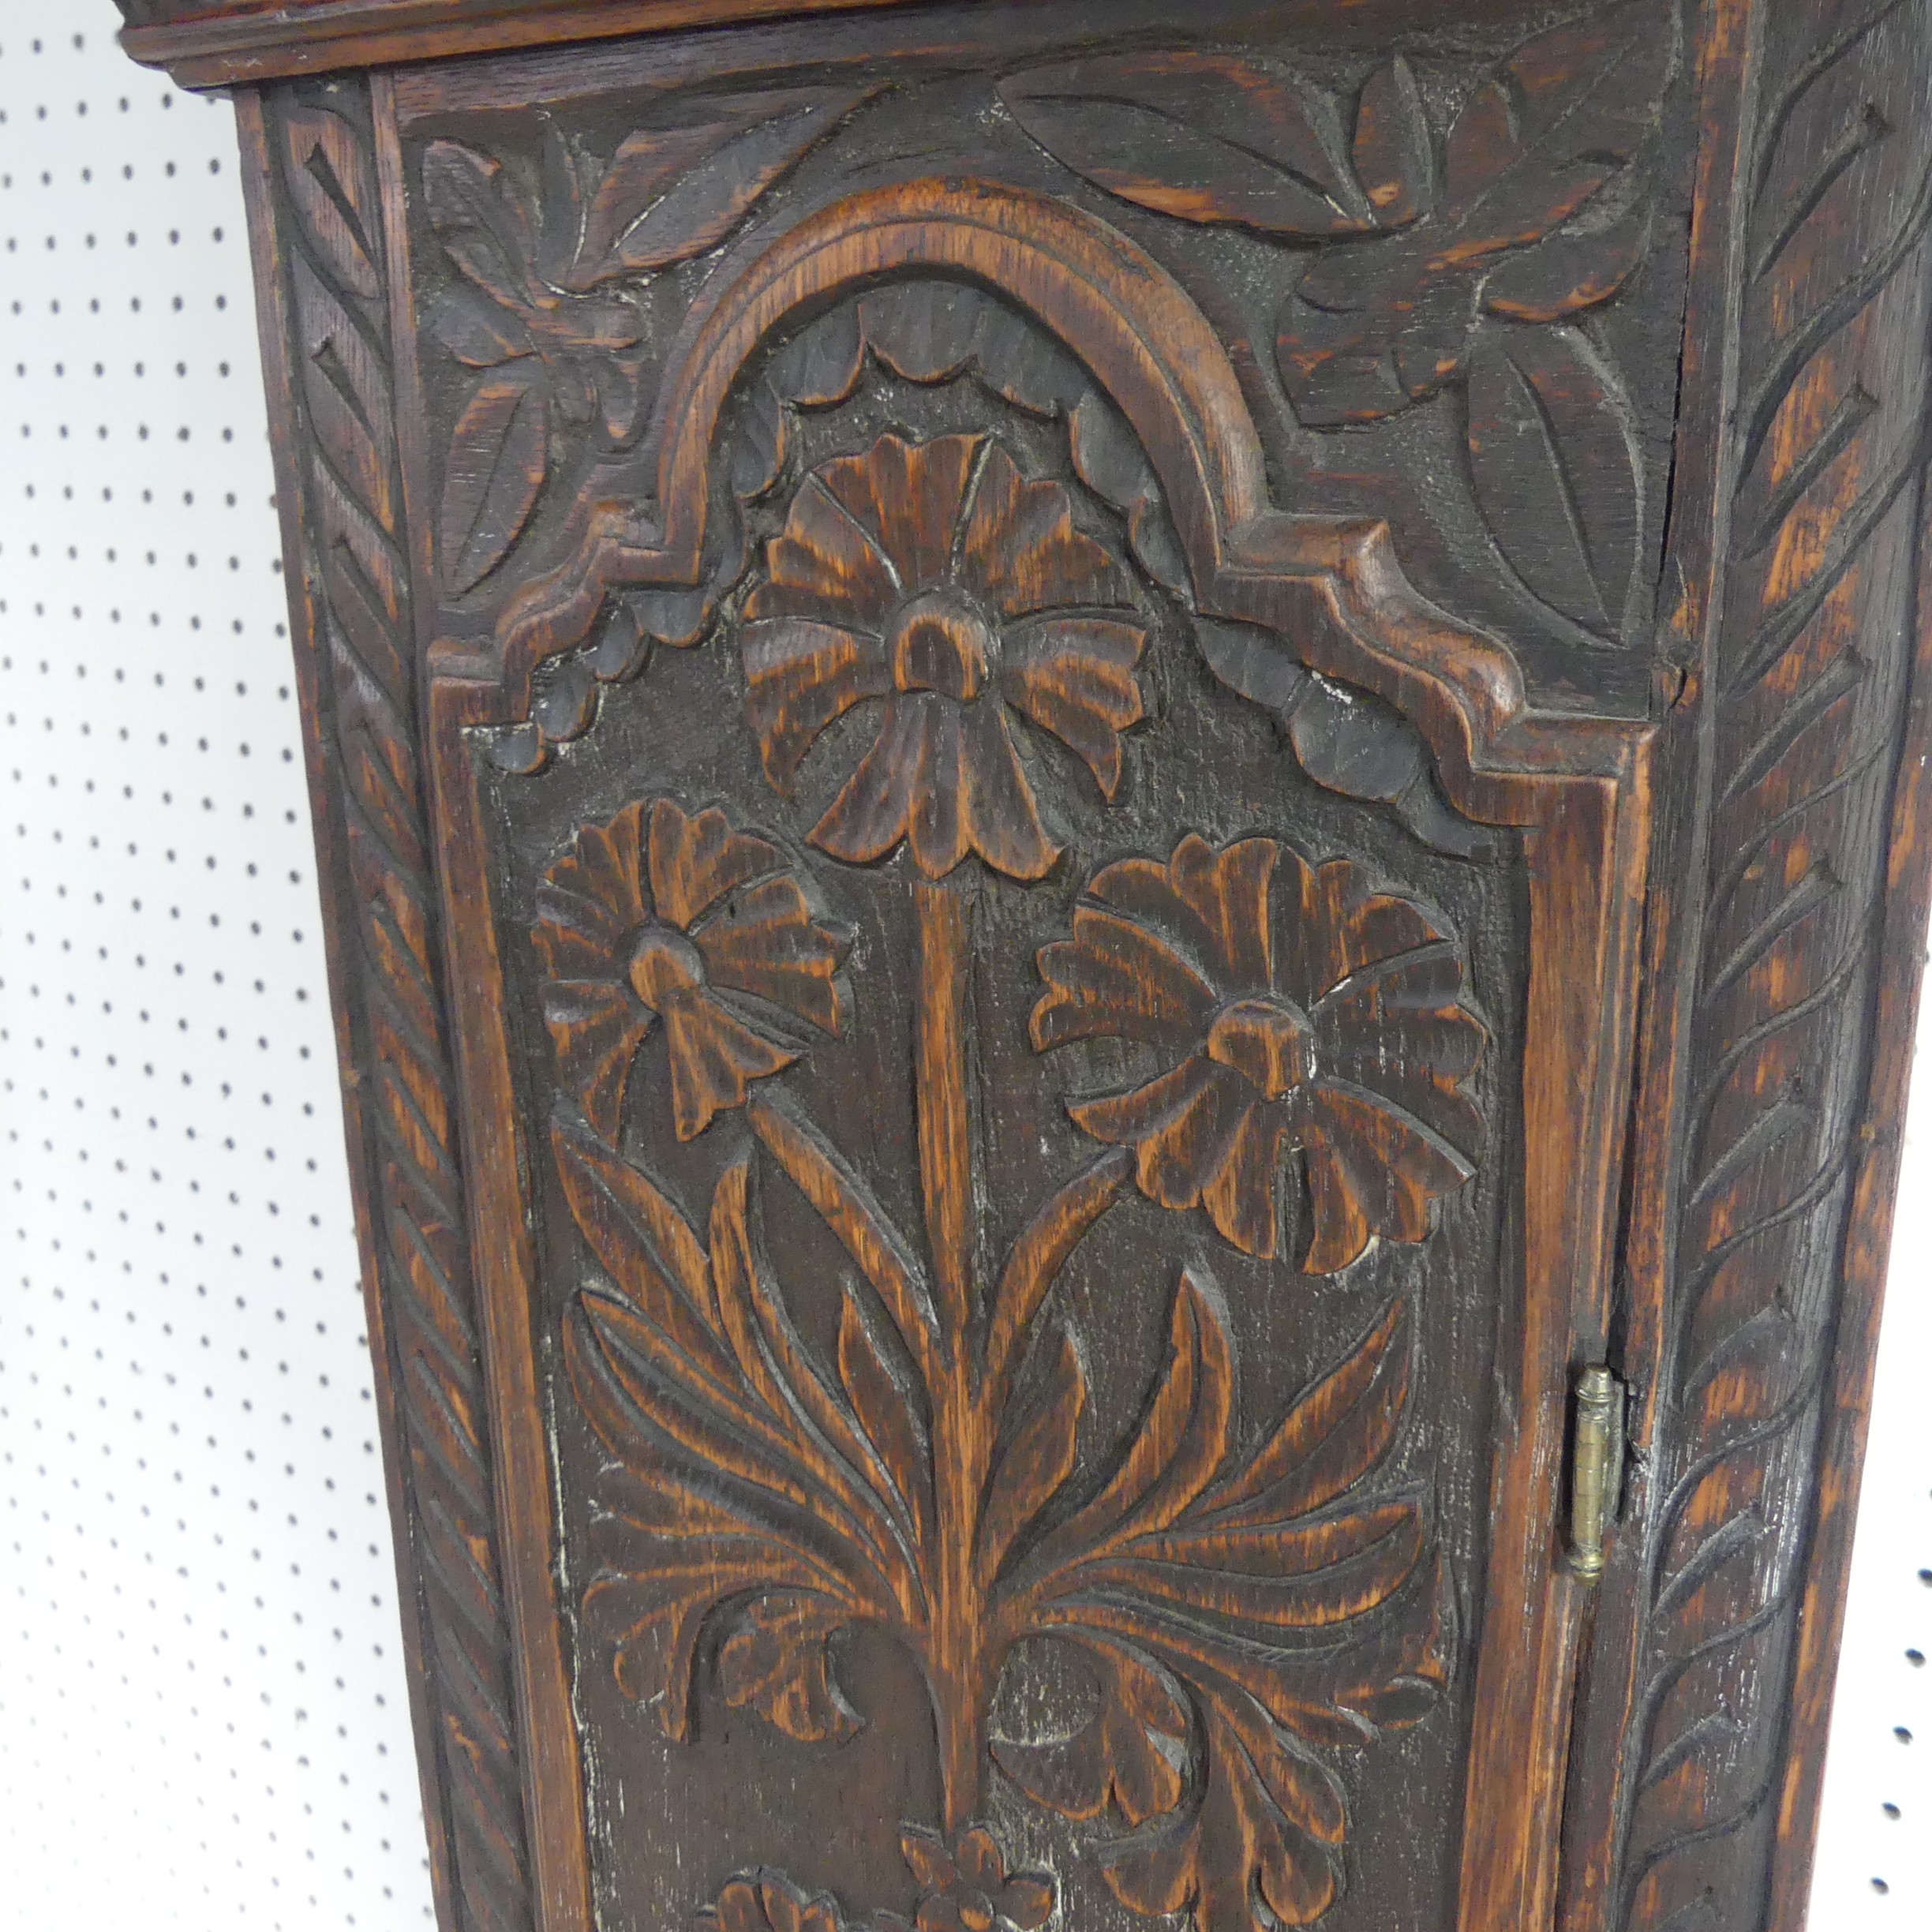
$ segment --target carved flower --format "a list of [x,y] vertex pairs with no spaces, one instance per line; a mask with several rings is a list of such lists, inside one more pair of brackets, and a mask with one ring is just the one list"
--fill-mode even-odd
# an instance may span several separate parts
[[1247,1253],[1271,1258],[1278,1249],[1279,1175],[1290,1152],[1301,1155],[1312,1228],[1302,1269],[1330,1273],[1361,1256],[1374,1235],[1416,1241],[1429,1232],[1431,1201],[1469,1179],[1481,1118],[1462,1085],[1477,1063],[1486,1035],[1461,999],[1463,979],[1456,946],[1414,903],[1368,890],[1361,869],[1345,859],[1313,866],[1275,839],[1251,837],[1218,849],[1189,833],[1165,864],[1140,857],[1110,864],[1092,878],[1069,939],[1043,947],[1038,964],[1050,987],[1032,1013],[1032,1039],[1041,1050],[1081,1039],[1114,1037],[1152,1046],[1171,1063],[1155,1077],[1118,1095],[1069,1105],[1073,1121],[1100,1141],[1135,1148],[1140,1191],[1169,1208],[1204,1208],[1223,1237]]
[[837,1035],[844,1020],[844,993],[837,976],[844,942],[812,916],[799,883],[773,844],[734,830],[716,807],[691,815],[664,798],[629,804],[606,824],[581,827],[568,853],[549,867],[539,889],[534,941],[545,968],[544,1006],[561,1075],[580,1098],[588,1119],[607,1140],[615,1140],[632,1065],[653,1024],[662,1024],[668,1044],[674,1125],[680,1140],[695,1139],[721,1110],[743,1104],[749,1082],[777,1072],[798,1058],[799,1049],[772,1031],[773,1009]]
[[823,850],[855,863],[877,859],[905,839],[922,873],[939,878],[973,851],[999,871],[1027,880],[1043,876],[1057,856],[1013,736],[1009,710],[1020,713],[1080,757],[1110,800],[1121,777],[1121,732],[1144,715],[1134,670],[1144,642],[1126,571],[1100,542],[1074,528],[1069,493],[1058,481],[1025,481],[1004,447],[986,435],[957,434],[912,444],[888,432],[863,455],[826,462],[805,480],[766,556],[766,576],[746,602],[743,640],[750,716],[770,781],[786,793],[807,749],[836,720],[865,698],[885,700],[878,735],[810,836]]
[[923,1891],[915,1920],[917,1932],[1038,1932],[1052,1914],[1055,1896],[1053,1879],[1044,1873],[1007,1874],[1002,1854],[993,1837],[983,1826],[972,1826],[955,1835],[949,1847],[937,1834],[910,1827],[901,1837],[904,1855]]
[[701,1924],[714,1925],[717,1932],[844,1932],[845,1923],[835,1901],[829,1894],[809,1895],[781,1873],[762,1870],[733,1878],[722,1890],[714,1907],[698,1915]]

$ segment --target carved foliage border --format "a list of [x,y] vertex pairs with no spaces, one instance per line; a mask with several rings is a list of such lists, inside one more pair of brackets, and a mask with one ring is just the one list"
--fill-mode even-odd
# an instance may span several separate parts
[[401,1441],[413,1589],[434,1754],[423,1769],[432,1844],[441,1841],[448,1924],[465,1932],[523,1932],[533,1924],[507,1631],[500,1581],[479,1316],[470,1267],[419,732],[414,641],[388,312],[388,270],[366,89],[268,89],[260,98],[268,177],[275,197],[280,304],[284,324],[303,582],[294,601],[298,652],[309,654],[309,727],[329,773],[329,810],[339,863],[332,885],[339,977],[354,1029],[358,1191],[390,1346],[385,1372]]
[[1666,1300],[1649,1517],[1642,1545],[1635,1698],[1626,1741],[1622,1869],[1609,1919],[1627,1932],[1742,1932],[1770,1923],[1773,1835],[1803,1843],[1811,1819],[1784,1817],[1779,1794],[1792,1751],[1822,1747],[1791,1728],[1800,1618],[1816,1526],[1824,1430],[1859,1174],[1874,1132],[1867,1122],[1891,828],[1921,616],[1915,585],[1926,507],[1928,365],[1924,348],[1932,189],[1924,129],[1885,106],[1925,84],[1932,62],[1932,12],[1922,0],[1825,0],[1803,9],[1760,6],[1758,103],[1739,174],[1744,253],[1735,474],[1724,608],[1708,669],[1698,945],[1677,1142],[1676,1259]]

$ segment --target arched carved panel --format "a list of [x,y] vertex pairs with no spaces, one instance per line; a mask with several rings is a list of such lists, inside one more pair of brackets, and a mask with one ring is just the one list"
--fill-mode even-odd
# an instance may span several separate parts
[[[459,971],[465,1073],[481,1132],[520,1150],[479,1203],[501,1332],[503,1425],[556,1503],[521,1525],[522,1617],[541,1659],[532,1718],[583,1771],[581,1826],[560,1814],[549,1855],[589,1909],[649,1921],[700,1902],[667,1849],[702,1831],[720,1923],[991,1912],[1010,1924],[1189,1912],[1202,1932],[1404,1916],[1454,1896],[1470,1925],[1505,1924],[1544,1884],[1535,1825],[1497,1797],[1511,1760],[1556,1765],[1580,1601],[1556,1542],[1568,1364],[1600,1349],[1612,1189],[1645,802],[1643,728],[1538,714],[1508,651],[1432,608],[1406,583],[1385,526],[1275,507],[1249,405],[1220,341],[1180,284],[1110,223],[1029,188],[923,178],[860,189],[749,227],[708,276],[667,347],[652,426],[546,500],[506,409],[487,484],[431,466],[417,493],[462,506],[424,565],[458,631],[431,657]],[[472,271],[515,194],[432,121],[399,159],[420,189],[423,246]],[[477,502],[553,560],[481,604]],[[1410,1857],[1385,1868],[1361,1854],[1402,1810],[1436,1821]],[[448,450],[474,436],[489,365],[455,412]],[[445,318],[419,342],[420,369],[459,333]],[[620,163],[581,162],[586,208]],[[773,127],[819,125],[780,92]]]

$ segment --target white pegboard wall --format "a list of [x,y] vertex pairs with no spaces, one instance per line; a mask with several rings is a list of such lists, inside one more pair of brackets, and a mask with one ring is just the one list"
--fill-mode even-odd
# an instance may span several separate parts
[[429,1920],[427,1876],[344,1157],[231,108],[182,94],[119,54],[107,0],[0,0],[0,1923],[22,1932],[403,1928]]
[[[343,1150],[230,110],[179,93],[118,53],[109,0],[0,0],[0,1926],[7,1932],[312,1932],[423,1926],[430,1908]],[[1915,1386],[1932,1347],[1932,1095],[1922,1091],[1911,1126],[1811,1911],[1814,1932],[1932,1924],[1932,1418]]]

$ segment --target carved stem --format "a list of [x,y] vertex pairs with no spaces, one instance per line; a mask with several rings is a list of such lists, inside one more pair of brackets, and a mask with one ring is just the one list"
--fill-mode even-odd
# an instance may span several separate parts
[[918,925],[918,957],[914,1029],[920,1164],[927,1228],[933,1255],[936,1295],[949,1357],[961,1353],[971,1312],[972,1185],[967,1076],[967,979],[968,904],[964,892],[921,882],[913,888]]
[[968,899],[960,891],[921,882],[913,888],[918,934],[915,1024],[915,1058],[919,1151],[926,1219],[942,1331],[932,1386],[935,1500],[933,1593],[926,1664],[934,1709],[945,1829],[954,1832],[970,1820],[979,1805],[987,1706],[991,1691],[988,1627],[974,1563],[996,1421],[978,1399],[968,1332],[972,1312],[972,1193],[967,1058]]

